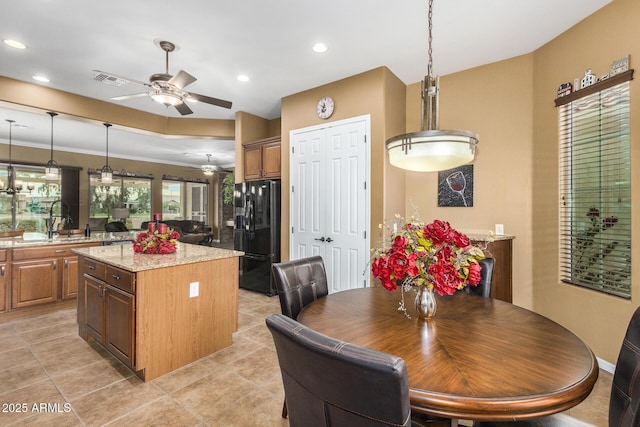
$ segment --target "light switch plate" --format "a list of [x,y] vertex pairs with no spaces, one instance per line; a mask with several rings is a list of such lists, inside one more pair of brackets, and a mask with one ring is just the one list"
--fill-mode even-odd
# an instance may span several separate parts
[[495,234],[498,235],[504,235],[504,224],[495,224]]
[[190,284],[189,297],[192,298],[197,297],[199,294],[199,282],[191,282]]

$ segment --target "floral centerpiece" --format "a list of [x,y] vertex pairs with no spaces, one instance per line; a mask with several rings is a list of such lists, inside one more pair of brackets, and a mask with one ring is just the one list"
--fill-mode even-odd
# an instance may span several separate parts
[[398,232],[392,234],[389,249],[379,248],[373,251],[372,271],[373,277],[380,279],[382,286],[391,292],[400,287],[403,293],[399,309],[407,314],[404,304],[404,292],[414,288],[437,292],[440,295],[451,295],[469,285],[476,286],[480,280],[480,266],[477,262],[485,257],[481,248],[471,245],[468,237],[454,229],[447,221],[435,220],[429,224],[418,222],[408,222],[402,226]]
[[168,227],[166,233],[161,233],[157,230],[146,232],[142,232],[138,234],[134,243],[133,244],[133,249],[135,253],[156,254],[170,254],[176,252],[178,239],[180,238],[180,234],[176,231]]

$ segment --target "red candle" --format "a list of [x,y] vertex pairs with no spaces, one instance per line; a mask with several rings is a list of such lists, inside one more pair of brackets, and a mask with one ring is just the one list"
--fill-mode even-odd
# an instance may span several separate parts
[[148,222],[148,231],[149,233],[153,233],[155,230],[156,223],[154,222]]
[[163,223],[159,223],[158,226],[158,232],[161,234],[166,234],[167,232],[167,224]]
[[162,214],[160,213],[154,213],[153,216],[153,220],[156,221],[161,221],[162,219]]

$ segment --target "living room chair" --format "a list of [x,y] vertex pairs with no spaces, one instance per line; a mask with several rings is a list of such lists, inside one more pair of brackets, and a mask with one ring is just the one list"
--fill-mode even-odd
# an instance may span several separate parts
[[105,231],[110,232],[124,232],[128,231],[128,229],[125,224],[119,221],[112,221],[114,222],[109,222],[105,224]]
[[491,296],[491,291],[493,274],[495,263],[495,258],[486,258],[479,261],[478,262],[481,267],[481,279],[479,283],[475,286],[465,286],[465,292],[470,294],[477,295],[488,298]]
[[402,358],[333,339],[310,329],[289,317],[276,313],[266,319],[266,324],[273,337],[280,367],[289,410],[289,426],[294,427],[324,427],[330,425],[334,427],[412,426],[406,365]]
[[[328,294],[328,288],[326,274],[326,270],[321,256],[314,256],[312,257],[304,258],[280,263],[272,264],[272,272],[277,291],[279,298],[282,314],[290,318],[295,320],[302,309],[307,305]],[[287,406],[285,401],[282,412],[282,417],[287,419]]]
[[[628,326],[617,361],[613,379],[609,407],[609,426],[624,427],[635,427],[640,426],[640,308],[637,308],[632,317]],[[531,420],[513,422],[475,422],[473,427],[557,427],[581,425],[580,421],[565,414],[558,414],[550,416]]]

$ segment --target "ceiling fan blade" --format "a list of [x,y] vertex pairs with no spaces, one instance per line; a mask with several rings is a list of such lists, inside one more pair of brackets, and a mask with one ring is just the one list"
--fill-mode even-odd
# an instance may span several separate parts
[[182,115],[186,115],[194,113],[193,112],[186,103],[182,102],[182,103],[175,106],[176,110]]
[[108,98],[111,100],[120,101],[120,100],[124,100],[141,97],[145,96],[149,96],[147,92],[143,92],[141,93],[133,94],[120,96]]
[[179,72],[168,81],[168,83],[175,86],[179,89],[182,89],[197,80],[195,77],[184,71],[180,70]]
[[197,100],[197,101],[206,103],[230,109],[232,106],[232,102],[211,97],[191,92],[190,91],[189,96]]
[[151,87],[148,83],[111,73],[98,70],[92,70],[98,74],[92,79],[94,80],[114,85],[119,86],[126,83],[133,84],[145,87]]

